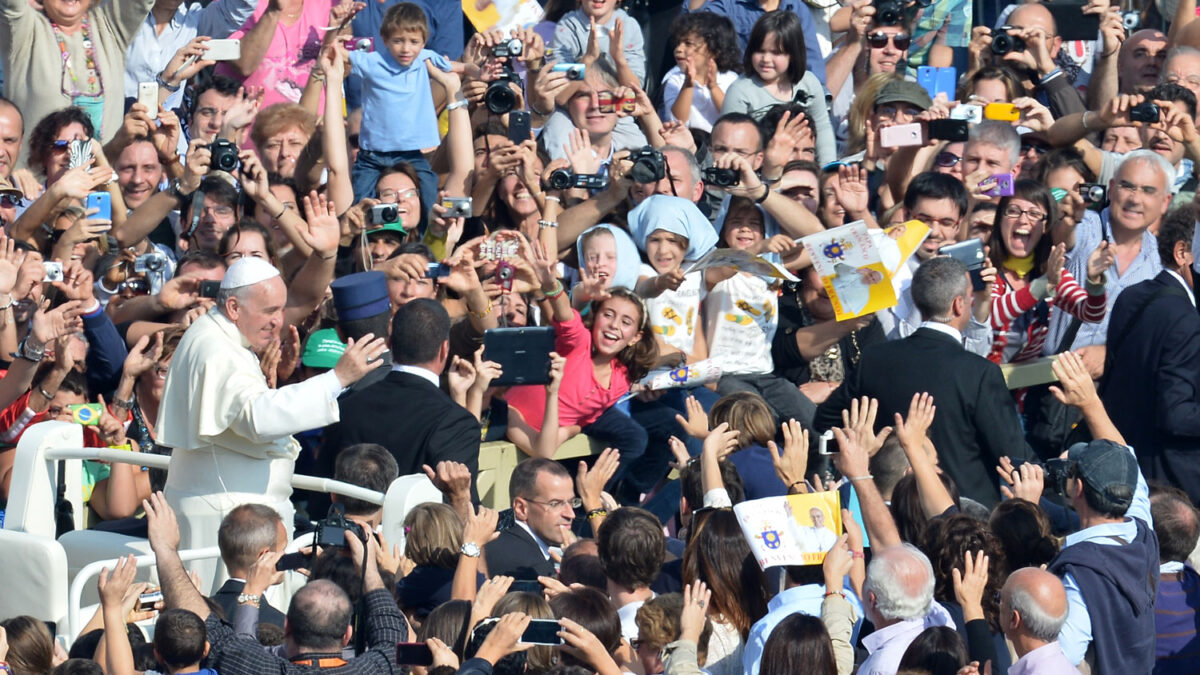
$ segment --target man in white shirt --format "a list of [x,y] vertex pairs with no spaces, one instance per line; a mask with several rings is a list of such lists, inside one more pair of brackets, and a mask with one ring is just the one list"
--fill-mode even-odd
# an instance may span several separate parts
[[901,658],[911,642],[926,628],[937,626],[955,626],[947,610],[933,600],[934,578],[931,564],[926,556],[912,545],[906,543],[878,551],[868,567],[863,602],[865,615],[876,627],[876,631],[862,639],[870,654],[858,671],[859,675],[891,675],[897,671]]
[[[290,502],[292,473],[300,445],[291,435],[338,421],[337,395],[368,372],[384,348],[383,339],[366,339],[350,345],[332,370],[300,383],[271,390],[262,371],[258,354],[276,339],[283,326],[287,289],[277,269],[262,259],[246,257],[231,265],[223,278],[216,308],[193,323],[181,341],[168,370],[157,425],[159,445],[174,448],[164,495],[181,516],[182,548],[214,546],[220,522],[230,510],[244,503],[266,504],[277,510],[286,526],[292,522],[294,511]],[[218,581],[215,565],[200,565],[203,582]]]

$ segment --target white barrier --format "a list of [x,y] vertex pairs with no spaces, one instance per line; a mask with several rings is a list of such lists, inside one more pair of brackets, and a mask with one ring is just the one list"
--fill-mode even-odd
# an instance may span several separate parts
[[[102,448],[83,448],[81,426],[62,422],[44,422],[28,428],[16,447],[9,500],[0,539],[0,560],[6,576],[16,582],[0,595],[0,619],[24,614],[57,624],[58,633],[74,640],[81,627],[79,612],[87,593],[95,603],[95,585],[89,583],[105,566],[112,566],[120,556],[135,554],[139,569],[153,566],[154,558],[145,540],[107,532],[82,529],[85,505],[82,501],[81,460],[98,460],[167,469],[171,457]],[[404,545],[403,521],[409,510],[423,501],[441,501],[442,495],[424,474],[398,477],[384,494],[331,479],[294,475],[292,488],[343,495],[383,507],[383,531],[389,542]],[[75,530],[56,540],[55,503],[58,492],[58,463],[63,461],[66,499],[74,505]],[[217,547],[179,552],[184,561],[219,558]],[[154,575],[138,573],[140,580]],[[293,541],[289,550],[299,545]]]

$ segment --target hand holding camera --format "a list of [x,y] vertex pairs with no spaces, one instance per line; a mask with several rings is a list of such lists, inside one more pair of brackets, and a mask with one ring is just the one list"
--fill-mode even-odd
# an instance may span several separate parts
[[734,196],[757,199],[763,196],[763,183],[748,161],[740,155],[729,153],[715,160],[713,167],[730,170],[737,173],[738,179],[738,184],[717,188]]

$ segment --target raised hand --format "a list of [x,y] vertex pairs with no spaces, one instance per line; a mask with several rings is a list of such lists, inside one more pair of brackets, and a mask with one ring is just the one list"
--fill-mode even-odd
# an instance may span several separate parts
[[1065,244],[1061,243],[1052,247],[1046,265],[1046,270],[1045,275],[1048,283],[1051,288],[1056,288],[1061,281],[1063,271],[1065,267]]
[[689,436],[703,440],[709,435],[709,418],[699,401],[693,396],[689,396],[686,401],[687,417],[677,414],[675,418],[677,422]]
[[804,485],[804,478],[807,468],[809,441],[808,432],[796,420],[792,419],[780,426],[784,440],[784,447],[781,452],[774,441],[768,441],[768,447],[775,471],[780,480],[791,491],[795,486],[800,485],[800,492],[806,491]]
[[589,511],[603,507],[602,495],[604,488],[615,474],[619,466],[620,452],[614,448],[606,448],[598,457],[593,467],[589,469],[586,462],[581,460],[578,466],[575,483],[577,492],[585,509]]
[[965,552],[963,569],[953,568],[952,573],[955,597],[963,610],[965,622],[985,618],[982,604],[982,600],[988,581],[989,557],[981,550],[972,555],[970,551]]
[[1094,285],[1100,285],[1105,283],[1107,279],[1106,273],[1112,266],[1115,260],[1115,248],[1107,240],[1103,240],[1091,253],[1087,261],[1087,281]]
[[313,249],[315,255],[319,255],[323,259],[332,259],[336,254],[341,236],[340,226],[337,216],[335,203],[314,190],[303,199],[306,220],[308,224],[308,231],[300,230],[299,234],[305,243]]
[[497,530],[498,512],[480,505],[477,512],[472,510],[464,526],[463,537],[464,543],[473,543],[481,549],[500,535]]
[[928,429],[932,423],[936,412],[933,397],[927,393],[919,393],[913,395],[907,418],[903,417],[898,413],[895,414],[895,432],[902,445],[907,448],[920,449],[924,447]]
[[142,502],[148,526],[148,537],[153,551],[160,556],[163,551],[177,552],[180,540],[180,532],[175,513],[165,499],[161,491],[151,494],[149,499]]
[[683,586],[683,605],[680,617],[680,639],[698,643],[707,621],[707,613],[710,605],[711,591],[703,581],[698,579],[691,584]]
[[1066,405],[1080,408],[1093,402],[1098,401],[1098,397],[1093,380],[1081,358],[1073,352],[1062,352],[1052,365],[1052,370],[1059,382],[1059,386],[1051,386],[1050,390],[1059,401]]
[[47,311],[49,301],[44,301],[33,317],[30,332],[35,340],[45,345],[61,337],[81,331],[84,325],[79,315],[83,310],[82,302],[75,300],[63,304],[51,311]]
[[333,369],[340,383],[345,387],[356,382],[379,365],[378,360],[380,356],[386,349],[386,344],[384,338],[375,338],[373,334],[368,333],[359,340],[349,339],[347,347]]
[[1008,499],[1022,499],[1037,505],[1044,490],[1044,479],[1045,473],[1042,466],[1027,462],[1015,468],[1008,456],[1000,457],[1000,463],[996,468],[997,472],[1008,485],[1000,485],[1000,490],[1003,496]]
[[887,437],[892,431],[892,427],[884,427],[877,435],[874,431],[878,410],[878,403],[876,399],[864,396],[859,399],[851,399],[850,409],[842,411],[843,427],[855,430],[857,442],[863,446],[869,456],[873,456],[882,446]]
[[448,500],[452,502],[459,500],[469,500],[473,477],[468,467],[464,464],[452,461],[439,461],[436,466],[436,470],[428,465],[423,465],[422,469],[437,489],[447,496]]
[[447,373],[449,389],[452,397],[456,400],[465,399],[466,392],[473,385],[477,375],[476,371],[472,363],[455,355]]

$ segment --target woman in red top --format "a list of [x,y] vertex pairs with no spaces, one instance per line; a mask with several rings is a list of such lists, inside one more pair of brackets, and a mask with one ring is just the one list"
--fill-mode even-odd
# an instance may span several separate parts
[[563,442],[581,431],[620,450],[622,469],[646,451],[647,431],[614,405],[630,391],[630,384],[645,376],[657,358],[657,347],[649,328],[644,304],[637,295],[622,288],[608,289],[607,297],[593,301],[586,322],[571,306],[570,300],[556,274],[557,260],[545,254],[540,246],[533,259],[541,286],[550,304],[550,316],[557,334],[555,351],[566,359],[557,400],[557,441],[551,444],[538,443],[546,410],[546,387],[532,385],[512,387],[505,396],[510,408],[508,438],[528,453],[535,447],[548,449],[550,455]]
[[989,256],[1000,273],[994,285],[991,317],[995,339],[988,358],[997,363],[1016,363],[1040,357],[1048,331],[1051,304],[1089,324],[1101,321],[1106,313],[1105,272],[1112,264],[1113,254],[1105,241],[1088,256],[1086,289],[1065,268],[1065,249],[1063,245],[1053,246],[1049,233],[1058,223],[1057,205],[1048,188],[1032,180],[1019,180],[1014,187],[1014,196],[1001,198],[989,244]]

